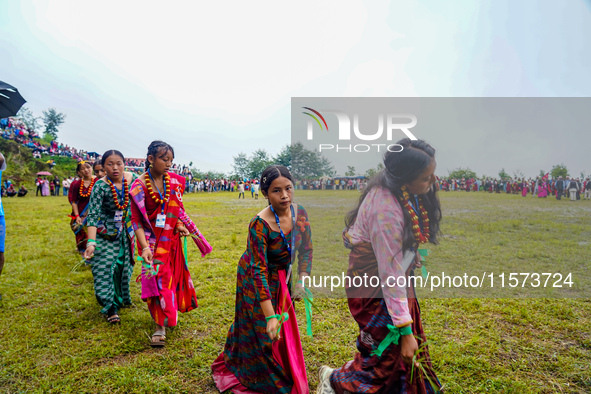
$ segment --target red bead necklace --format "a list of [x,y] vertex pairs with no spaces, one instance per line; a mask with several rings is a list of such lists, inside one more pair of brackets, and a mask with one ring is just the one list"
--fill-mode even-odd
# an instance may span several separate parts
[[82,178],[81,180],[79,192],[79,194],[81,197],[85,197],[85,198],[90,196],[94,185],[96,182],[97,178],[95,177],[93,177],[89,186],[86,193],[84,191],[84,181]]
[[153,200],[158,204],[165,204],[169,201],[170,195],[170,177],[168,173],[164,173],[164,182],[165,196],[162,198],[160,198],[160,195],[154,192],[152,183],[149,175],[145,177],[145,181],[149,194]]
[[423,225],[423,229],[422,233],[421,230],[418,217],[415,211],[412,207],[410,203],[410,198],[406,186],[402,187],[403,198],[401,202],[406,209],[409,214],[410,215],[415,242],[420,245],[428,242],[430,237],[429,228],[429,221],[428,214],[424,207],[422,203],[422,199],[418,197],[419,210],[421,217]]
[[127,181],[124,176],[122,181],[123,183],[124,202],[122,206],[119,202],[118,195],[113,182],[107,177],[107,183],[109,184],[115,205],[119,210],[124,210],[128,207],[129,201],[129,193]]

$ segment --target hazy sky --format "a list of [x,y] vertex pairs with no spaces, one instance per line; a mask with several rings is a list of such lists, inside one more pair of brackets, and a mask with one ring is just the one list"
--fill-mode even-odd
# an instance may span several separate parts
[[[85,150],[102,152],[115,147],[130,157],[144,157],[149,141],[161,138],[175,147],[177,162],[192,163],[201,170],[231,171],[232,156],[263,148],[273,155],[290,142],[290,97],[586,97],[591,95],[591,2],[587,0],[389,1],[236,1],[232,2],[176,1],[22,1],[0,2],[0,79],[16,86],[27,100],[27,106],[40,116],[42,110],[53,107],[67,115],[58,140]],[[480,173],[495,174],[502,167],[515,170],[503,160],[520,155],[508,142],[504,155],[489,155],[482,161],[482,146],[467,146],[463,164]],[[591,156],[577,157],[557,148],[550,153],[527,158],[535,173],[563,161],[573,173],[591,172]],[[438,145],[438,172],[445,174],[456,166],[453,151]],[[591,133],[566,134],[564,141],[591,146]],[[530,149],[546,153],[548,140],[533,138]]]

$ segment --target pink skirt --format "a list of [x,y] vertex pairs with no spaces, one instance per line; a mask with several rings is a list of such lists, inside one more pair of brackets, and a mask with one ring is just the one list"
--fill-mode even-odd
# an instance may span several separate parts
[[[284,322],[281,328],[281,338],[273,344],[272,350],[273,358],[282,366],[285,371],[289,371],[294,382],[291,394],[309,394],[309,390],[300,336],[295,313],[286,283],[286,278],[284,269],[279,271],[279,280],[281,284],[278,293],[278,300],[286,299],[285,307],[289,316],[288,320]],[[225,364],[223,351],[216,359],[211,366],[214,383],[219,391],[222,392],[229,390],[235,394],[258,394],[260,393],[246,388],[227,367]],[[277,302],[278,314],[283,314],[281,302]]]

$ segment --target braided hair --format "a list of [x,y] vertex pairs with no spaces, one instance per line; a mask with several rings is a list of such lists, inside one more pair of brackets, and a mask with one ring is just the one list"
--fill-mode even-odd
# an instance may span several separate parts
[[[154,158],[158,157],[165,155],[169,151],[171,152],[174,159],[174,150],[172,146],[162,141],[158,140],[151,142],[149,146],[145,163],[146,172],[151,164],[148,159],[150,155]],[[159,155],[160,152],[160,156]]]

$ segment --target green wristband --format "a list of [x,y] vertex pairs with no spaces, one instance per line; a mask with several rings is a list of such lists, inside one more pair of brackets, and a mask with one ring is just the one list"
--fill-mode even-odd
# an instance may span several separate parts
[[400,335],[411,335],[413,334],[412,329],[410,325],[407,326],[399,328]]
[[279,326],[277,332],[278,335],[284,322],[286,322],[289,318],[289,316],[287,312],[282,313],[284,314],[280,314],[272,315],[268,317],[266,317],[266,321],[269,322],[271,319],[276,318],[277,318],[279,322]]

